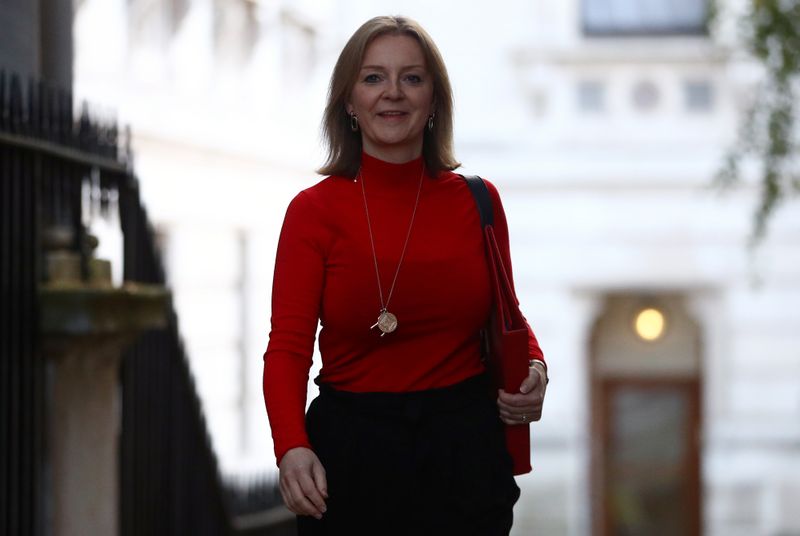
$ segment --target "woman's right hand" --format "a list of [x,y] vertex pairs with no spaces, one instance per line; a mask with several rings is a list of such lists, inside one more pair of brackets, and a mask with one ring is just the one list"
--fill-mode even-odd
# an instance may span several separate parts
[[297,447],[289,450],[285,453],[279,465],[280,477],[280,488],[285,503],[289,510],[298,515],[309,515],[319,519],[326,510],[327,488],[327,483],[325,470],[315,453],[310,449],[303,447]]

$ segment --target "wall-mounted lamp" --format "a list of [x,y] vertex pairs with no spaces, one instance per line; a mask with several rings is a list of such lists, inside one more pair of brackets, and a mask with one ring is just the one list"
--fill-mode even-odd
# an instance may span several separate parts
[[653,307],[647,307],[640,310],[636,315],[634,322],[635,333],[642,339],[649,342],[657,340],[663,336],[666,324],[665,315],[661,310]]

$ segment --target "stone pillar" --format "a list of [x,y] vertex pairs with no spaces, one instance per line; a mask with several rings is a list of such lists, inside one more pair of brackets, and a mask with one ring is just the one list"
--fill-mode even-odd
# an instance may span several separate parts
[[120,348],[113,339],[103,342],[85,340],[82,344],[63,343],[61,355],[52,358],[50,432],[53,512],[52,527],[54,536],[113,535],[118,533],[118,449],[120,404],[118,391],[119,381]]
[[[80,256],[65,247],[72,243],[69,230],[55,228],[45,232],[47,283],[40,287],[42,347],[48,361],[48,399],[49,436],[48,447],[51,470],[49,489],[52,507],[48,533],[57,536],[114,535],[119,533],[119,480],[120,394],[119,371],[124,351],[144,330],[165,327],[170,303],[169,293],[164,287],[131,283],[116,287],[111,286],[110,262],[94,258],[89,259],[89,280],[80,279]],[[98,244],[95,237],[85,236],[86,243],[93,249]]]

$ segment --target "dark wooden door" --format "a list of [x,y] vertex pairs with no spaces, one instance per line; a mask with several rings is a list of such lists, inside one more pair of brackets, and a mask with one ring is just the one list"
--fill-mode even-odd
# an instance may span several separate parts
[[596,474],[600,479],[598,487],[602,495],[602,532],[608,536],[700,536],[700,489],[699,446],[700,414],[699,385],[696,380],[662,380],[608,379],[600,382],[599,418],[602,452],[594,458],[603,465]]

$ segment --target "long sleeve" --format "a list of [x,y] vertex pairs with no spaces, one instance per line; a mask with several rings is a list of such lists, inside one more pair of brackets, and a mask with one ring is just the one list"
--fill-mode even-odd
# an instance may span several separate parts
[[[507,271],[513,288],[514,282],[510,251],[509,234],[507,221],[503,206],[498,192],[495,186],[489,181],[484,179],[490,194],[492,200],[494,217],[494,228],[496,237],[504,265]],[[537,339],[527,319],[526,324],[529,334],[528,338],[529,358],[540,360],[545,363],[544,356]]]
[[[321,366],[318,381],[334,388],[354,392],[406,392],[446,387],[484,372],[478,333],[485,323],[491,307],[491,286],[479,216],[469,189],[461,177],[450,172],[424,176],[419,202],[405,256],[400,261],[417,197],[423,165],[422,158],[401,165],[383,162],[364,154],[360,179],[331,176],[300,193],[289,205],[280,236],[274,273],[270,340],[264,358],[264,395],[278,462],[289,448],[310,446],[304,416],[308,379],[318,323]],[[504,261],[510,267],[507,224],[497,191],[490,185],[495,208],[495,228]],[[387,308],[398,318],[398,329],[386,336],[371,328],[397,277]],[[529,327],[530,356],[541,359],[541,350]],[[369,203],[369,224],[367,222],[364,191]],[[377,280],[383,282],[383,299]]]
[[301,446],[310,447],[304,424],[304,413],[309,369],[311,364],[319,315],[324,272],[324,254],[320,235],[325,228],[320,219],[320,207],[314,207],[306,192],[302,192],[289,204],[279,240],[274,274],[272,300],[272,327],[268,346],[264,358],[264,371],[263,384],[266,407],[272,427],[276,458],[279,462],[284,453],[291,448]]

